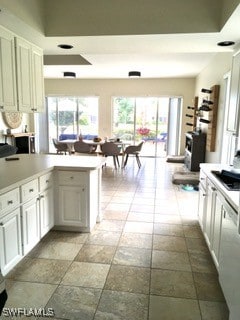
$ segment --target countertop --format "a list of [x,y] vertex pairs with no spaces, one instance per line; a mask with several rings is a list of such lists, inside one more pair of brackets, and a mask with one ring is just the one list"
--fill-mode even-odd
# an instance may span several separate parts
[[217,171],[221,172],[221,170],[226,170],[230,171],[234,168],[233,167],[226,165],[218,164],[206,163],[202,163],[201,165],[200,163],[200,167],[203,171],[210,179],[221,193],[228,201],[238,213],[239,209],[240,211],[240,191],[230,191],[225,188],[220,181],[216,178],[214,174],[212,174],[212,171]]
[[105,158],[98,156],[82,156],[54,155],[32,154],[17,154],[6,158],[13,158],[17,157],[19,160],[10,161],[6,161],[4,157],[0,159],[0,194],[4,193],[15,187],[19,186],[19,183],[24,183],[29,181],[55,168],[65,170],[79,170],[86,171],[95,170],[101,167],[105,162]]

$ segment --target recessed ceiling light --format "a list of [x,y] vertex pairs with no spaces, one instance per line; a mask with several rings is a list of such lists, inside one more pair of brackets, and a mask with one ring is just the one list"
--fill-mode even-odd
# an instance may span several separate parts
[[230,46],[235,44],[235,42],[231,41],[224,41],[220,42],[216,45],[221,46]]
[[74,47],[72,45],[64,44],[59,44],[58,47],[62,49],[71,49]]
[[130,71],[128,75],[130,77],[140,77],[141,76],[141,72],[137,71]]
[[76,73],[74,72],[63,72],[63,76],[66,78],[75,78],[76,77]]

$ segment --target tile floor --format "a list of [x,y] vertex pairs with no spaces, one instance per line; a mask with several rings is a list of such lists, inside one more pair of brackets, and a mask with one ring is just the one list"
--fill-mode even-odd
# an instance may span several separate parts
[[14,270],[7,275],[7,285],[9,297],[7,307],[32,308],[54,308],[55,319],[102,320],[228,320],[228,312],[218,280],[217,274],[197,221],[197,211],[198,191],[185,191],[171,183],[172,173],[182,167],[182,164],[165,163],[165,159],[144,158],[142,167],[139,171],[134,158],[130,158],[126,170],[114,170],[111,161],[103,171],[102,203],[103,219],[91,234],[82,234],[51,231]]

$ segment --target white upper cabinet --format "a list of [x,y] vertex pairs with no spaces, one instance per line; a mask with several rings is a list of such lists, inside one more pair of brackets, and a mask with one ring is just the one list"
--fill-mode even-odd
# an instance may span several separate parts
[[20,38],[16,38],[16,44],[17,66],[17,82],[19,105],[19,111],[24,112],[40,112],[44,110],[44,93],[43,70],[43,51],[39,48],[24,40]]
[[15,35],[6,29],[0,26],[0,111],[11,111],[16,112],[16,111],[29,113],[30,112],[40,112],[44,111],[44,89],[43,66],[43,50],[29,42]]
[[18,111],[17,101],[16,82],[15,59],[14,36],[11,32],[1,27],[0,28],[0,111]]
[[239,119],[238,121],[239,114],[239,110],[238,112],[239,106],[239,101],[240,81],[240,53],[239,53],[234,56],[233,55],[232,68],[231,77],[230,92],[230,96],[228,113],[227,130],[228,131],[232,132],[236,132],[238,129],[238,125]]

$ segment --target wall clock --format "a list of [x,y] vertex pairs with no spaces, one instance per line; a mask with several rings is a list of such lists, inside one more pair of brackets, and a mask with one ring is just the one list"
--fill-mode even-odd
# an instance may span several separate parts
[[3,115],[3,119],[7,126],[12,129],[18,128],[21,124],[22,120],[22,113],[18,112],[4,112]]

